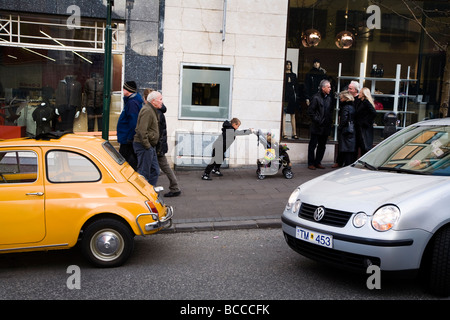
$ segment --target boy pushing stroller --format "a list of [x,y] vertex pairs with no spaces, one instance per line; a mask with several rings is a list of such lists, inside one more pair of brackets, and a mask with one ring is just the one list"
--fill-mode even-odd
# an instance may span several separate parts
[[282,173],[286,179],[291,179],[294,175],[291,169],[291,164],[287,150],[289,150],[286,144],[280,144],[275,140],[273,135],[269,132],[265,134],[259,129],[257,133],[258,139],[258,143],[261,142],[265,149],[264,158],[257,160],[257,168],[256,172],[258,179],[262,180],[268,175],[272,175],[276,174],[281,167],[283,167]]
[[202,176],[202,180],[212,180],[210,176],[211,172],[217,176],[223,176],[220,170],[220,168],[225,158],[225,154],[228,149],[234,141],[237,135],[248,135],[253,133],[253,129],[242,130],[238,130],[241,124],[241,122],[238,118],[234,118],[229,121],[227,120],[223,122],[222,129],[222,133],[214,143],[213,145],[212,158],[210,164],[206,167]]

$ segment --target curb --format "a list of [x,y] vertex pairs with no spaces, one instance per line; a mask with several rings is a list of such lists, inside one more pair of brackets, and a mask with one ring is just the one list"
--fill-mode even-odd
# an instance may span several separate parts
[[208,219],[194,219],[173,221],[172,225],[168,228],[158,231],[166,233],[210,231],[233,230],[244,229],[280,228],[281,228],[281,217],[275,216],[277,217],[246,217],[225,219],[212,221],[208,221]]

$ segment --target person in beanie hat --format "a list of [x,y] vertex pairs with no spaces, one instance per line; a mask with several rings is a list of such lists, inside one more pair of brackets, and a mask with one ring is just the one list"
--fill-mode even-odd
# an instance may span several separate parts
[[124,86],[123,84],[123,89],[127,90],[128,92],[133,93],[137,92],[137,86],[135,82],[133,81],[127,81],[129,82],[125,82]]
[[137,91],[137,84],[133,81],[126,81],[123,86],[123,98],[124,104],[123,109],[119,117],[117,125],[117,140],[120,145],[119,152],[136,171],[137,169],[137,157],[133,148],[133,143],[138,116],[144,102],[142,96]]

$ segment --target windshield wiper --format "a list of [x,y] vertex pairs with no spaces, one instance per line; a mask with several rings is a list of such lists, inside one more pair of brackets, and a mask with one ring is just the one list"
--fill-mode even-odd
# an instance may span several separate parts
[[361,160],[357,160],[357,162],[363,165],[364,167],[373,171],[376,171],[377,169],[377,168],[366,162]]
[[380,166],[382,167],[378,167],[378,170],[389,171],[393,171],[399,173],[419,174],[422,175],[430,175],[431,173],[427,171],[420,171],[416,170],[406,169],[391,167],[386,167]]

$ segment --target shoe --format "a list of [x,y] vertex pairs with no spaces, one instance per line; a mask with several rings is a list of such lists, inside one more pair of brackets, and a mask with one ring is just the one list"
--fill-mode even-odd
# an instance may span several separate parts
[[210,174],[202,174],[204,175],[200,178],[203,180],[212,180],[209,175]]
[[338,163],[334,163],[331,167],[332,168],[337,168],[341,167]]
[[298,136],[297,135],[293,135],[292,138],[293,139],[298,139]]
[[223,174],[219,171],[221,170],[216,170],[214,169],[210,172],[216,175],[217,176],[223,176]]
[[181,191],[177,191],[173,192],[171,191],[169,192],[165,194],[164,193],[164,197],[175,197],[180,195],[181,193]]
[[326,168],[322,165],[320,164],[315,165],[316,168],[320,169],[324,169]]
[[312,170],[316,170],[316,167],[314,165],[310,165],[309,167],[308,165],[308,169]]

